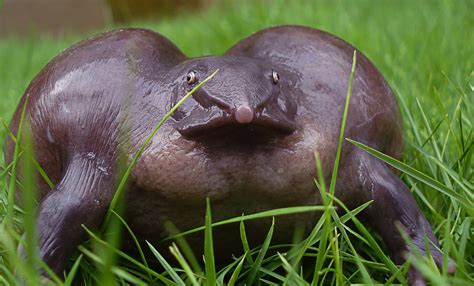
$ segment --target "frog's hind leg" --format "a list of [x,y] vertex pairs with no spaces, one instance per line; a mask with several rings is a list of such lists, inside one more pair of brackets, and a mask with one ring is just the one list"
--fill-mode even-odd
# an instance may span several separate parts
[[[425,255],[426,238],[429,242],[430,252],[438,267],[441,267],[443,261],[438,242],[430,226],[407,187],[395,173],[385,163],[358,149],[358,159],[360,163],[357,172],[363,192],[368,200],[373,200],[372,204],[368,207],[365,213],[366,218],[369,224],[373,226],[382,237],[389,250],[391,255],[395,262],[400,264],[404,262],[409,254],[416,250],[423,255]],[[424,281],[420,273],[413,266],[409,271],[409,279],[411,284],[416,285],[424,285]],[[401,227],[411,240],[411,244],[417,249],[410,248],[410,244],[406,243],[399,229]],[[450,261],[447,271],[452,272],[455,270],[455,265]]]
[[[94,153],[83,153],[75,155],[71,158],[61,181],[46,196],[40,203],[37,224],[39,255],[49,267],[57,273],[63,271],[70,256],[79,244],[87,238],[83,225],[89,228],[96,228],[101,224],[112,197],[115,183],[112,174],[111,166],[94,157]],[[20,252],[24,251],[20,245]]]

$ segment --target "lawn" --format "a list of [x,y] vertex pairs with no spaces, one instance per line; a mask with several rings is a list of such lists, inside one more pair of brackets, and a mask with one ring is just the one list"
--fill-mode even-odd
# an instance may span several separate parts
[[[468,1],[281,1],[241,2],[233,1],[197,15],[183,15],[177,18],[158,22],[135,23],[130,26],[149,28],[166,36],[189,56],[220,54],[240,39],[259,29],[280,24],[300,24],[324,30],[343,38],[364,53],[381,71],[392,87],[399,101],[404,121],[406,151],[403,164],[397,164],[402,170],[402,178],[409,187],[432,227],[447,257],[451,257],[457,265],[457,272],[450,277],[445,269],[437,270],[429,260],[418,259],[416,263],[434,285],[474,285],[474,251],[473,236],[474,172],[472,166],[473,149],[474,53],[474,1]],[[313,281],[315,265],[320,265],[318,282],[324,285],[370,282],[404,282],[405,266],[397,272],[378,250],[378,246],[385,248],[376,234],[367,232],[351,219],[335,214],[328,217],[308,248],[302,250],[304,243],[294,243],[293,252],[306,256],[302,265],[278,255],[264,255],[268,246],[278,248],[270,240],[263,242],[263,247],[254,249],[251,258],[238,257],[235,263],[214,270],[181,258],[180,263],[158,259],[165,270],[159,269],[155,272],[138,262],[131,262],[126,255],[115,266],[95,267],[106,262],[103,253],[112,253],[96,238],[83,245],[78,253],[82,257],[67,277],[79,284],[93,285],[106,281],[121,284],[157,284],[204,283],[212,280],[242,283],[251,281],[262,284],[300,284]],[[26,39],[0,39],[0,121],[8,123],[25,88],[46,63],[60,51],[91,34],[55,38],[33,35]],[[0,229],[0,285],[14,283],[13,270],[16,259],[14,252],[18,232],[29,222],[16,209],[13,220],[17,230]],[[0,221],[5,224],[5,212],[12,203],[7,198],[8,186],[2,152],[0,156]],[[27,265],[24,273],[28,281],[36,281],[35,275]],[[319,256],[318,248],[325,239],[330,250]],[[0,128],[0,145],[2,149],[6,131]]]

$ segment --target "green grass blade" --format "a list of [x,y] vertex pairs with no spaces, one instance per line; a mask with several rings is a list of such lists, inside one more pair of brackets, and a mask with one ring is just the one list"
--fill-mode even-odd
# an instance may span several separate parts
[[[111,271],[114,274],[118,277],[129,282],[133,285],[142,285],[144,286],[149,285],[136,277],[130,274],[130,272],[128,272],[120,268],[116,267],[112,267]],[[103,284],[98,284],[101,285],[105,285]],[[121,283],[124,284],[126,283]]]
[[252,257],[248,241],[246,233],[244,221],[241,221],[239,226],[241,242],[242,242],[243,249],[245,253],[245,257],[247,261],[249,264],[253,264],[254,262],[253,258]]
[[344,137],[345,128],[349,107],[351,95],[352,87],[355,71],[357,56],[355,49],[353,55],[352,65],[350,74],[346,97],[343,113],[341,123],[337,148],[335,160],[334,162],[332,175],[329,190],[331,194],[334,194],[335,190],[339,166],[340,159],[342,148]]
[[[389,270],[393,273],[398,272],[397,266],[393,262],[385,253],[377,243],[372,235],[356,216],[355,212],[348,209],[346,205],[336,197],[333,197],[334,201],[343,208],[347,215],[349,215],[352,221],[364,238],[371,250],[382,260]],[[341,220],[340,226],[345,226],[347,222],[342,219]],[[399,276],[399,280],[403,283],[406,282],[404,277]],[[371,200],[365,204],[367,208],[372,201]]]
[[185,285],[185,283],[171,266],[157,250],[147,241],[146,242],[147,244],[150,249],[155,256],[166,271],[169,274],[173,280],[175,282],[179,285]]
[[[324,206],[302,206],[298,207],[293,207],[283,208],[266,211],[261,212],[249,215],[245,215],[238,217],[236,217],[211,224],[213,228],[219,226],[243,221],[252,220],[270,217],[274,217],[282,215],[287,215],[300,213],[307,212],[321,211],[325,209]],[[201,231],[205,230],[205,226],[204,226],[189,230],[181,233],[167,238],[166,240],[174,239],[179,236],[182,236]]]
[[7,211],[6,216],[4,221],[9,225],[12,225],[13,216],[14,212],[14,204],[16,184],[17,172],[17,164],[18,164],[21,140],[26,111],[28,106],[29,101],[29,97],[27,97],[24,103],[17,132],[17,140],[15,143],[13,158],[13,164],[11,168],[12,173],[10,182],[8,190],[8,194],[7,201],[9,202],[7,206]]
[[[351,69],[344,107],[342,116],[337,148],[331,178],[329,189],[329,193],[333,195],[335,192],[340,159],[344,139],[344,135],[352,91],[353,82],[357,60],[357,54],[354,49]],[[325,217],[325,222],[322,235],[320,242],[320,249],[325,249],[327,243],[327,239],[331,236],[330,225],[330,217],[329,213],[332,206],[332,200],[327,200],[326,190],[321,164],[318,156],[316,153],[316,160],[320,191],[321,196],[325,205],[325,212],[323,216]],[[325,260],[323,254],[325,253],[321,251],[317,258],[314,275],[313,276],[312,285],[317,285],[319,281],[319,273]],[[337,272],[342,274],[342,265],[339,264],[340,260],[336,258]],[[334,249],[335,255],[339,255],[337,249]],[[338,244],[332,244],[335,246]],[[338,278],[341,275],[337,275]]]
[[328,240],[328,235],[330,231],[331,227],[330,220],[330,214],[329,210],[332,205],[332,201],[330,201],[327,195],[327,192],[321,161],[318,153],[315,153],[316,173],[317,171],[319,189],[325,208],[325,210],[321,218],[320,217],[322,231],[321,232],[321,236],[319,242],[319,249],[316,261],[311,285],[318,285],[320,277],[320,273],[324,263],[326,259],[327,252],[323,250],[325,250],[327,246]]
[[37,230],[36,223],[37,205],[36,203],[38,195],[36,187],[36,180],[33,166],[30,159],[34,156],[32,148],[31,134],[28,130],[24,130],[23,134],[25,145],[25,151],[20,166],[23,173],[22,180],[23,178],[22,199],[25,213],[23,218],[25,229],[25,237],[24,246],[27,254],[26,261],[27,270],[26,275],[26,279],[30,285],[35,285],[39,283],[38,278],[39,276],[37,270],[36,261],[39,260],[37,242]]
[[228,286],[234,286],[238,279],[244,262],[247,256],[247,252],[246,252],[241,259],[238,264],[236,268],[232,274],[231,278],[229,279]]
[[[109,248],[111,249],[121,257],[129,261],[141,269],[151,274],[151,275],[167,285],[174,285],[175,283],[162,275],[152,270],[151,268],[147,267],[143,264],[121,251],[112,246],[107,242],[101,239],[86,227],[87,226],[81,225],[84,229],[93,240],[98,243],[104,247]],[[84,246],[80,246],[81,251],[84,250],[91,253],[95,256],[98,256],[91,252],[86,248]],[[87,255],[84,251],[82,252]]]
[[[51,180],[44,170],[37,161],[34,157],[30,158],[30,159],[41,176],[51,189],[54,189],[55,187]],[[2,121],[4,129],[11,140],[15,143],[17,142],[17,138],[15,136],[10,130],[4,121]],[[12,169],[11,168],[13,161],[12,162],[5,170],[5,173],[8,169]],[[3,171],[1,175],[0,173],[0,178],[4,176]],[[20,144],[20,151],[22,146]]]
[[[125,280],[133,284],[134,285],[148,285],[142,281],[128,272],[118,267],[114,266],[110,267],[110,272],[117,277]],[[79,250],[85,255],[91,259],[98,265],[100,265],[107,266],[108,262],[104,259],[98,255],[89,250],[83,246],[78,246]],[[113,280],[113,281],[106,282],[110,284],[97,284],[100,285],[115,285],[117,281]],[[100,277],[97,283],[101,283],[101,279]]]
[[149,268],[144,253],[136,236],[126,221],[114,210],[112,210],[112,212],[115,216],[122,224],[130,235],[139,253],[141,259],[144,265],[148,268]]
[[78,269],[83,257],[83,254],[81,254],[76,260],[73,265],[66,278],[64,284],[64,286],[68,286],[72,285],[72,283],[76,275]]
[[295,283],[298,285],[309,285],[295,270],[293,267],[285,258],[281,253],[277,253],[279,257],[283,264],[284,269],[287,271],[288,275],[286,279],[286,280],[289,285],[289,281],[296,280]]
[[204,254],[205,260],[206,284],[210,286],[216,285],[216,274],[214,256],[213,242],[212,227],[212,216],[211,212],[210,201],[208,197],[206,200],[205,230]]
[[[192,268],[195,273],[201,273],[203,272],[201,267],[191,247],[183,236],[177,236],[175,240],[176,243],[181,250],[184,256],[190,264]],[[180,233],[180,232],[174,224],[169,221],[164,223],[165,227],[165,228],[169,234],[170,235],[172,236]]]
[[345,226],[341,221],[338,215],[335,211],[332,211],[332,218],[337,226],[339,230],[346,242],[354,256],[359,271],[361,272],[363,280],[365,284],[374,284],[367,270],[367,269],[362,262],[349,237],[346,231]]
[[270,245],[271,240],[273,236],[275,219],[273,217],[271,226],[257,257],[254,264],[253,264],[249,274],[247,278],[247,285],[253,285],[262,264],[262,262],[267,252]]
[[175,257],[183,269],[192,285],[197,286],[201,285],[197,282],[195,275],[192,271],[190,267],[183,256],[182,255],[174,242],[170,248],[169,248],[171,252]]

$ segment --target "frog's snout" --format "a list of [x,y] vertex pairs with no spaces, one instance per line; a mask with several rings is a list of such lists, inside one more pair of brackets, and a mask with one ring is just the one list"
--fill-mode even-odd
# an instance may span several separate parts
[[222,105],[219,104],[210,106],[210,105],[205,108],[201,105],[195,108],[186,116],[175,122],[175,128],[180,134],[189,139],[197,139],[208,136],[210,134],[220,134],[220,136],[228,136],[231,134],[238,134],[248,137],[247,135],[256,136],[261,136],[271,137],[284,136],[292,133],[295,129],[296,124],[293,120],[278,110],[270,110],[264,109],[260,110],[247,103],[241,103],[236,106]]
[[241,124],[246,124],[252,122],[252,121],[254,117],[254,113],[253,109],[246,105],[244,105],[237,107],[235,110],[234,116],[236,121],[237,122]]

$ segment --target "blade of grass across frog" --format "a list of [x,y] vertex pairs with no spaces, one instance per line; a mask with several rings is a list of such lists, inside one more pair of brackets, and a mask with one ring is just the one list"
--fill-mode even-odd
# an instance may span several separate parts
[[174,106],[171,109],[161,120],[153,129],[152,131],[145,140],[143,144],[142,144],[125,171],[120,181],[116,191],[110,205],[104,221],[104,225],[107,225],[110,219],[111,214],[111,210],[115,209],[117,203],[120,197],[125,189],[128,179],[131,173],[133,168],[136,164],[139,158],[154,136],[164,123],[177,108],[185,101],[197,90],[211,79],[218,73],[219,69],[218,69],[200,83],[189,92]]
[[[48,185],[50,189],[54,189],[56,187],[55,186],[44,170],[37,161],[34,157],[29,158],[31,159],[36,169],[44,180]],[[7,134],[11,139],[12,141],[16,143],[17,142],[17,138],[16,137],[11,131],[3,120],[2,119],[2,123],[5,130]],[[13,165],[13,160],[5,170],[6,171],[9,169],[11,169]],[[4,177],[3,171],[1,175],[0,173],[0,178]],[[22,152],[20,148],[20,152],[19,156],[21,156]],[[20,147],[21,148],[21,144]]]
[[205,230],[204,253],[205,264],[206,280],[206,285],[211,286],[216,285],[216,273],[214,257],[213,239],[212,228],[212,217],[210,204],[210,200],[208,197],[206,200]]
[[[357,53],[354,49],[352,63],[346,95],[339,133],[338,143],[331,178],[329,189],[329,192],[327,192],[322,174],[321,166],[317,166],[319,179],[320,193],[325,207],[325,211],[323,215],[325,219],[322,230],[323,232],[320,242],[320,246],[325,247],[327,243],[327,239],[330,239],[332,235],[330,228],[331,224],[330,219],[329,210],[332,206],[332,198],[327,199],[327,193],[332,194],[332,196],[335,192],[336,185],[339,168],[340,158],[344,141],[344,135],[352,91],[353,82],[357,60]],[[324,262],[323,254],[320,254],[317,259],[315,271],[312,282],[312,285],[317,285],[319,278],[319,272]],[[336,257],[335,259],[337,276],[339,283],[342,283],[341,276],[342,278],[342,260]],[[338,244],[332,244],[334,248],[333,249],[334,255],[338,256]],[[317,159],[315,164],[318,164]]]
[[[141,257],[143,264],[147,267],[145,268],[149,268],[148,264],[143,251],[137,238],[132,230],[123,218],[117,213],[113,210],[112,211],[112,212],[116,217],[123,225],[132,238],[138,251],[139,251],[140,259]],[[151,275],[152,274],[148,273],[150,279],[151,279]]]
[[[147,272],[167,285],[174,285],[173,281],[172,281],[160,274],[154,271],[150,268],[141,263],[133,258],[122,251],[112,246],[107,242],[106,241],[101,239],[95,234],[93,232],[83,225],[82,226],[91,238],[96,242],[103,246],[111,249],[120,256],[125,259],[129,261],[140,268],[141,269]],[[88,249],[82,246],[80,246],[84,249]]]
[[18,139],[15,143],[13,157],[13,164],[11,170],[12,176],[8,188],[7,200],[8,204],[7,207],[7,211],[5,219],[6,224],[10,226],[12,225],[13,216],[14,212],[14,203],[16,184],[17,170],[17,166],[19,157],[21,137],[22,136],[23,128],[25,117],[26,112],[29,101],[29,97],[26,97],[22,111],[21,115],[18,129],[17,134],[17,139]]
[[21,196],[25,213],[23,217],[23,221],[25,229],[25,233],[24,236],[25,240],[22,244],[27,255],[26,257],[25,270],[23,277],[29,285],[38,285],[40,276],[36,265],[36,261],[39,260],[38,254],[36,225],[37,201],[38,194],[37,192],[33,165],[29,159],[34,157],[31,142],[31,134],[27,128],[22,134],[24,145],[24,153],[19,166],[22,171],[22,182],[23,180],[22,196]]
[[147,241],[146,240],[147,245],[163,267],[171,277],[176,284],[181,285],[185,285],[184,281],[181,278],[171,266],[157,250]]
[[[113,216],[105,226],[104,229],[103,236],[106,241],[111,247],[105,248],[95,247],[94,250],[102,259],[103,263],[98,265],[99,275],[97,282],[98,285],[110,285],[114,284],[116,279],[113,275],[117,275],[112,271],[117,263],[117,254],[112,250],[120,247],[122,235],[121,234],[122,228],[122,224],[117,217],[118,216]],[[125,205],[124,197],[120,197],[120,198],[114,210],[119,214],[123,213]]]
[[402,162],[395,159],[361,143],[348,138],[345,139],[359,148],[367,152],[373,156],[381,160],[395,168],[412,177],[424,183],[438,191],[457,201],[463,205],[470,216],[474,216],[474,203],[468,200],[457,193],[440,182],[430,177],[422,172],[417,170],[412,167],[407,165]]
[[272,223],[267,235],[266,239],[265,239],[254,263],[247,278],[247,285],[253,285],[254,282],[257,277],[258,273],[259,273],[262,262],[266,254],[273,236],[274,226],[275,219],[273,217],[272,222]]
[[355,49],[353,53],[353,58],[351,70],[349,80],[349,82],[347,90],[345,103],[342,117],[337,149],[331,179],[329,190],[329,193],[334,194],[336,185],[337,178],[339,167],[340,158],[344,139],[345,126],[346,124],[349,107],[354,76],[357,59],[357,54]]
[[[286,215],[299,213],[317,211],[322,211],[325,209],[324,206],[301,206],[299,207],[294,207],[282,208],[261,212],[249,215],[245,215],[213,223],[212,222],[212,227],[215,227],[223,225],[232,223],[269,217],[274,217],[282,215]],[[179,236],[184,236],[193,233],[205,230],[205,226],[200,226],[202,227],[195,228],[169,237],[163,240],[164,241],[174,239]]]
[[171,253],[173,254],[183,269],[183,270],[187,276],[191,284],[195,286],[199,286],[200,285],[196,279],[195,275],[192,271],[189,265],[185,259],[182,255],[175,243],[173,243],[169,248]]

